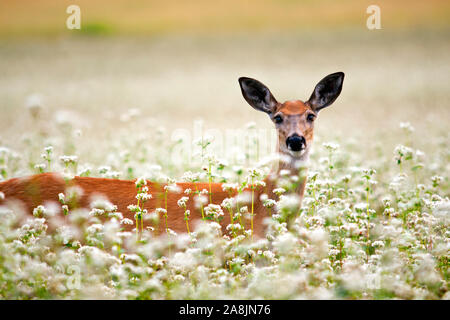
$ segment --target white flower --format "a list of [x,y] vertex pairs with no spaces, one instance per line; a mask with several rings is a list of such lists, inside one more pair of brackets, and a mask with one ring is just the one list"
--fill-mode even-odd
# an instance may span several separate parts
[[226,225],[228,226],[225,228],[229,231],[231,231],[235,232],[243,230],[243,226],[241,224],[237,223],[233,224]]
[[121,220],[120,223],[121,224],[129,225],[133,225],[134,223],[131,219],[127,218],[125,218]]
[[234,207],[235,203],[235,202],[234,198],[226,198],[222,201],[221,206],[224,208],[230,210]]
[[38,205],[37,207],[33,209],[33,215],[36,217],[41,218],[39,217],[43,217],[45,216],[47,212],[45,207],[41,205]]
[[331,142],[327,142],[322,144],[326,149],[330,151],[334,151],[338,149],[339,148],[339,144]]
[[264,207],[269,208],[271,208],[275,206],[276,205],[276,201],[272,199],[268,199],[263,202]]
[[133,205],[128,205],[128,207],[127,207],[129,211],[133,212],[137,212],[140,211],[140,207],[136,205],[132,204]]
[[223,183],[222,186],[222,190],[226,192],[230,192],[234,191],[238,188],[238,184],[236,183]]
[[271,260],[272,259],[276,256],[275,255],[272,251],[267,250],[263,252],[263,256],[266,257],[266,258]]
[[147,185],[147,181],[145,177],[140,177],[136,180],[135,184],[137,188],[143,187],[143,186]]
[[193,143],[193,144],[201,146],[203,148],[207,146],[211,143],[212,143],[214,139],[215,138],[211,135],[206,134],[201,137],[194,140]]
[[164,215],[167,214],[167,210],[163,208],[156,208],[155,211],[158,215],[162,215],[160,214]]
[[193,182],[198,181],[199,177],[199,174],[197,173],[193,173],[190,171],[188,171],[184,173],[182,177],[182,180],[189,182]]
[[207,205],[204,209],[206,216],[212,217],[215,220],[219,219],[219,218],[224,216],[224,214],[220,206],[218,205],[212,204]]
[[182,189],[182,188],[175,184],[169,184],[165,186],[164,185],[164,189],[166,192],[175,193],[181,193]]
[[203,195],[198,195],[194,197],[194,201],[196,208],[201,208],[199,207],[204,206],[207,202],[208,204],[208,197],[207,197]]
[[361,213],[365,211],[367,211],[367,203],[359,203],[354,206],[356,212]]
[[263,174],[262,170],[261,170],[258,168],[251,168],[253,169],[249,169],[249,176],[253,178],[257,178],[262,176]]
[[94,197],[90,203],[90,207],[94,209],[100,209],[107,212],[112,212],[117,210],[117,206],[112,204],[110,201],[105,198],[98,196],[100,197]]
[[44,163],[40,163],[42,164],[37,164],[33,167],[36,169],[40,171],[42,171],[46,169],[47,165]]
[[139,193],[136,195],[136,199],[144,202],[150,200],[152,197],[152,195],[147,193]]
[[300,200],[298,195],[292,194],[290,195],[282,195],[280,196],[280,200],[278,201],[277,206],[282,210],[287,210],[291,211],[293,210],[297,210],[300,204]]
[[67,165],[71,164],[75,164],[78,160],[78,157],[74,155],[62,155],[64,156],[60,156],[60,160],[63,164]]
[[292,233],[288,232],[277,237],[275,241],[274,242],[274,246],[277,250],[278,252],[282,254],[286,254],[293,253],[293,249],[294,250],[297,243],[297,239],[296,238]]
[[407,160],[412,159],[413,155],[413,149],[410,148],[403,145],[397,145],[394,151],[395,156],[394,159],[395,159],[397,163],[401,163],[402,160]]
[[408,122],[401,122],[400,124],[400,128],[406,131],[407,132],[411,133],[414,132],[414,127]]
[[177,233],[173,230],[169,228],[166,230],[168,230],[168,234],[172,236],[177,236]]
[[96,208],[94,208],[88,213],[92,216],[100,216],[105,214],[105,210]]
[[274,193],[279,196],[287,191],[283,188],[277,188],[273,190]]
[[189,199],[189,197],[187,197],[183,196],[182,198],[177,201],[178,206],[181,207],[185,208],[186,206],[186,204]]
[[92,225],[88,227],[87,227],[86,231],[90,234],[95,234],[102,231],[104,228],[105,227],[101,224],[94,224]]

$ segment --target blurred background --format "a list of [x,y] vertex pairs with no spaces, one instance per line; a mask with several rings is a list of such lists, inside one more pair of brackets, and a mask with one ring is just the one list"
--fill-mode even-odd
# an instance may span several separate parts
[[[410,122],[416,129],[415,135],[425,150],[430,136],[448,139],[449,97],[450,2],[443,0],[370,0],[303,0],[150,1],[100,0],[1,0],[0,5],[0,145],[20,149],[27,144],[38,143],[40,149],[58,138],[58,133],[69,128],[77,135],[77,152],[83,159],[94,163],[104,161],[107,149],[130,136],[143,134],[139,143],[147,143],[163,130],[168,141],[175,129],[193,130],[195,120],[204,119],[204,128],[225,129],[242,128],[249,122],[255,122],[256,127],[269,130],[273,126],[264,114],[252,110],[241,96],[237,79],[241,76],[253,77],[265,83],[279,101],[308,98],[317,82],[328,74],[342,70],[346,75],[343,92],[333,106],[321,112],[316,129],[319,141],[352,138],[362,150],[369,144],[382,143],[388,151],[396,143],[395,136],[400,122]],[[78,5],[81,11],[81,29],[67,29],[67,6]],[[372,4],[380,7],[381,29],[369,30],[366,22],[371,14],[365,11]]]

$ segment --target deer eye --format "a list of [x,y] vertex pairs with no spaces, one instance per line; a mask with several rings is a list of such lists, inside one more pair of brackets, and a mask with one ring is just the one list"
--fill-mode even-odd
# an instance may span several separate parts
[[307,121],[311,122],[314,121],[315,117],[315,115],[311,113],[307,115]]
[[274,122],[277,124],[279,124],[283,122],[283,118],[279,115],[278,115],[274,117]]

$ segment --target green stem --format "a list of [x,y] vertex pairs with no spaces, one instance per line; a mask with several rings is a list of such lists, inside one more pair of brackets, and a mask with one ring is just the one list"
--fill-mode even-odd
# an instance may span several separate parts
[[188,218],[185,214],[186,225],[188,234],[190,235],[190,233],[188,221]]
[[167,222],[168,214],[168,208],[167,199],[168,193],[167,188],[164,194],[165,208],[165,212],[164,216],[166,229],[166,233],[168,233],[168,220]]
[[136,241],[139,241],[139,231],[138,224],[139,226],[138,221],[138,216],[137,214],[135,219],[136,221]]
[[[205,219],[204,216],[203,204],[201,202],[200,204],[202,219],[203,220]],[[194,187],[195,185],[196,192],[200,200],[200,193],[197,186],[196,182],[194,182]]]
[[168,227],[168,220],[167,211],[164,216],[165,219],[166,233],[169,234]]
[[211,163],[209,163],[208,175],[209,177],[209,202],[211,205],[212,201],[212,178],[211,167]]
[[367,236],[366,234],[367,240],[367,261],[368,263],[369,253],[370,235],[370,220],[369,203],[370,185],[370,183],[368,183],[367,190],[366,203],[367,201]]

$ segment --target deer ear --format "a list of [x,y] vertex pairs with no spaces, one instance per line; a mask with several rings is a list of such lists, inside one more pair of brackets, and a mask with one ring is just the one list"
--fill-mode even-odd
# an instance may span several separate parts
[[255,79],[244,77],[239,78],[239,82],[243,96],[248,103],[255,109],[270,114],[274,111],[277,104],[276,100],[273,96],[270,91],[265,85]]
[[332,104],[337,98],[341,93],[344,77],[344,72],[338,72],[329,75],[322,79],[316,86],[312,94],[307,103],[316,112]]

